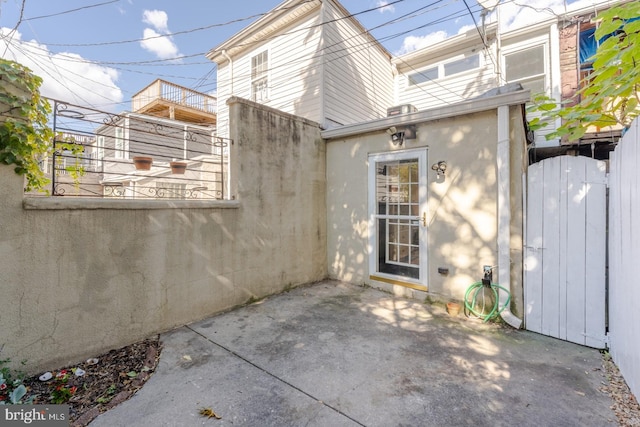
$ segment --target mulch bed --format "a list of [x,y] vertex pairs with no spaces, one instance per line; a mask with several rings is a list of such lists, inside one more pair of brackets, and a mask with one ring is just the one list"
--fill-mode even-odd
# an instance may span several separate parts
[[[52,371],[53,378],[48,381],[39,381],[39,375],[25,379],[24,383],[27,387],[30,395],[37,395],[34,404],[51,404],[52,393],[60,383],[56,381],[56,375],[66,371],[68,379],[63,385],[74,392],[66,404],[70,405],[70,416],[71,426],[86,426],[98,415],[129,399],[136,391],[140,389],[156,369],[161,349],[159,337],[154,337],[117,350],[113,350],[78,364]],[[76,376],[72,370],[79,368],[85,372],[83,376]]]

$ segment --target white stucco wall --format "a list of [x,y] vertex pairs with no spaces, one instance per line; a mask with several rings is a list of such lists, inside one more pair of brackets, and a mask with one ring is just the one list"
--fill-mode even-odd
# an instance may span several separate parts
[[233,185],[234,201],[194,202],[81,200],[69,198],[23,200],[22,180],[9,166],[0,166],[0,293],[3,303],[0,312],[0,346],[2,358],[11,358],[14,364],[26,359],[28,371],[55,368],[196,320],[293,286],[323,279],[326,275],[325,150],[317,124],[236,99],[230,103]]
[[[426,122],[417,126],[417,139],[405,141],[403,148],[395,147],[384,130],[350,137],[330,140],[327,145],[327,225],[328,229],[327,256],[330,277],[355,283],[378,285],[369,278],[368,195],[367,171],[369,154],[421,147],[427,148],[428,190],[428,273],[427,285],[429,294],[437,299],[462,299],[468,286],[482,278],[482,265],[497,265],[497,218],[498,206],[497,163],[497,114],[494,110]],[[512,293],[517,304],[521,304],[522,285],[521,274],[522,194],[521,190],[524,148],[520,107],[511,107],[511,114],[511,190]],[[448,165],[444,179],[438,178],[430,166],[444,159]],[[438,274],[438,267],[448,268],[449,275]]]

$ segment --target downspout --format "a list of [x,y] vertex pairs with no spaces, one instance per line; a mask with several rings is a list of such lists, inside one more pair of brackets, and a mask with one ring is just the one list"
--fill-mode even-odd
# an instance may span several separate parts
[[230,82],[230,93],[229,97],[234,96],[234,90],[233,86],[234,82],[233,75],[233,61],[226,51],[226,49],[223,49],[221,53],[224,57],[228,60],[230,69],[230,74],[229,78]]
[[327,111],[325,103],[326,102],[325,91],[326,68],[325,65],[326,54],[325,50],[326,46],[325,40],[326,32],[325,28],[326,26],[326,7],[325,2],[322,2],[320,8],[320,44],[321,60],[319,68],[319,82],[320,88],[319,92],[320,114],[320,119],[321,129],[328,129],[328,121],[326,115],[326,111]]
[[[230,89],[229,98],[234,96],[234,76],[233,61],[231,57],[227,53],[226,49],[222,49],[221,55],[227,59],[229,63],[229,73]],[[216,132],[218,135],[222,134],[229,137],[229,114],[227,111],[227,119],[226,128],[227,126],[226,132],[219,132],[218,124],[216,121]],[[225,101],[224,108],[229,109],[229,108]],[[217,111],[221,111],[220,105],[217,106]],[[220,99],[218,96],[216,100]]]
[[[497,245],[498,249],[498,282],[503,289],[511,290],[511,282],[510,239],[511,235],[510,228],[511,217],[510,188],[510,157],[509,118],[509,105],[498,106],[497,144],[498,206],[497,205],[498,227]],[[510,297],[507,292],[499,289],[499,307],[507,305],[500,315],[505,322],[516,329],[521,327],[522,321],[511,312],[510,304],[506,304]]]

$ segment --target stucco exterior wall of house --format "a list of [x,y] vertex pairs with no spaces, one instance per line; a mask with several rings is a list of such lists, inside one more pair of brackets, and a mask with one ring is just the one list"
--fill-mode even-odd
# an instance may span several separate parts
[[[428,294],[435,299],[462,299],[468,286],[481,279],[483,265],[497,266],[497,223],[498,201],[497,162],[497,110],[483,112],[427,122],[417,125],[417,140],[407,140],[401,149],[422,148],[427,149],[428,189],[428,254]],[[369,254],[371,249],[368,233],[368,190],[367,175],[369,154],[399,150],[390,141],[385,131],[329,141],[327,145],[327,217],[328,230],[327,251],[329,277],[350,282],[377,286],[369,277]],[[521,246],[522,232],[522,173],[524,166],[524,134],[520,107],[511,107],[511,200],[512,292],[520,305],[522,296]],[[438,178],[430,166],[444,159],[448,165],[444,179]],[[448,268],[449,275],[438,274],[438,267]]]
[[317,124],[236,99],[231,104],[232,167],[235,181],[233,201],[159,201],[93,200],[66,198],[23,198],[23,180],[8,166],[0,166],[0,217],[3,231],[0,235],[0,259],[2,308],[0,312],[0,344],[2,358],[10,358],[18,367],[21,360],[26,360],[29,372],[55,368],[144,338],[300,284],[317,281],[326,277],[325,150]]

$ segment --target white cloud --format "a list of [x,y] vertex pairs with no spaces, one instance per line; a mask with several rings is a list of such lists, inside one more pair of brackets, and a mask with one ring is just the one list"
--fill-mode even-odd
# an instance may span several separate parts
[[400,55],[408,53],[415,50],[430,46],[447,38],[447,32],[441,30],[422,36],[409,36],[405,38],[402,45],[400,49],[395,55]]
[[143,22],[154,27],[158,32],[164,33],[168,33],[168,16],[165,11],[157,10],[144,10],[143,15]]
[[[500,7],[501,31],[507,31],[525,27],[532,24],[552,18],[560,14],[594,6],[600,4],[606,4],[609,0],[576,0],[565,6],[565,0],[518,0],[514,1],[502,1]],[[441,30],[422,36],[409,36],[404,39],[402,46],[396,55],[402,55],[418,49],[430,46],[450,36],[446,31]],[[476,27],[472,24],[457,28],[457,35],[466,32]],[[497,18],[497,13],[495,9],[486,17],[486,23],[495,22]]]
[[143,40],[139,43],[144,49],[154,54],[161,59],[169,59],[177,57],[179,54],[178,49],[169,36],[164,36],[149,28],[145,28],[143,35]]
[[155,10],[145,10],[143,13],[143,22],[154,28],[145,28],[143,34],[143,39],[140,43],[141,47],[155,55],[160,59],[169,59],[179,57],[179,49],[172,39],[168,27],[168,16],[165,11]]
[[388,12],[392,13],[395,12],[395,6],[387,4],[389,3],[389,2],[385,0],[378,0],[377,3],[377,7],[380,7],[379,12],[382,13]]
[[115,104],[123,101],[123,93],[116,83],[120,74],[117,70],[94,63],[83,58],[79,54],[65,52],[57,53],[50,52],[46,46],[33,41],[23,41],[20,32],[12,32],[7,28],[0,28],[0,49],[3,53],[2,58],[15,61],[31,69],[33,73],[44,80],[39,90],[42,96],[99,108],[106,106],[113,110]]
[[470,25],[465,25],[459,28],[458,30],[458,34],[466,33],[467,31],[472,30],[476,30],[476,26],[473,24],[468,24]]
[[[528,1],[510,2],[505,2],[500,5],[500,12],[501,28],[506,31],[525,27],[534,23],[543,21],[554,17],[559,14],[593,6],[600,4],[606,4],[609,0],[578,0],[566,5],[564,0],[526,0]],[[496,20],[494,11],[490,17],[492,21]]]

